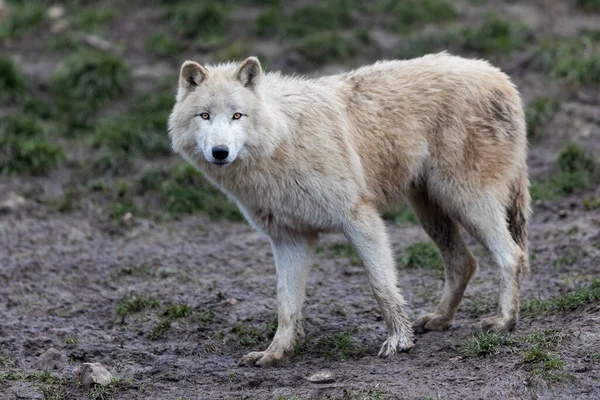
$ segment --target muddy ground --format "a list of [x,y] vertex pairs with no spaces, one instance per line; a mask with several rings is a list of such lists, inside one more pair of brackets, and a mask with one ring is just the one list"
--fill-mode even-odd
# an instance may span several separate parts
[[[451,330],[418,335],[414,350],[390,359],[378,359],[377,353],[386,336],[385,327],[362,269],[340,235],[325,235],[311,272],[305,310],[305,335],[290,366],[264,369],[238,365],[241,355],[266,348],[275,329],[276,287],[272,253],[268,241],[241,222],[216,221],[200,213],[160,219],[161,210],[115,220],[106,216],[107,199],[94,193],[77,197],[79,205],[67,211],[56,207],[79,167],[73,160],[84,160],[93,153],[80,141],[64,141],[70,161],[44,176],[0,176],[0,199],[17,192],[27,202],[0,215],[0,399],[319,399],[324,398],[397,399],[600,399],[600,302],[595,298],[567,311],[525,312],[512,338],[552,330],[562,338],[550,351],[563,361],[556,380],[535,372],[523,359],[525,347],[500,345],[498,354],[472,355],[463,349],[474,340],[477,322],[496,308],[496,274],[484,249],[469,238],[469,244],[481,265],[471,284]],[[535,202],[530,232],[532,274],[522,286],[522,301],[553,298],[585,287],[600,276],[600,209],[583,201],[600,197],[600,185],[595,174],[587,187],[572,194]],[[564,84],[538,72],[529,72],[526,60],[530,48],[496,59],[518,84],[526,101],[542,94],[556,96],[561,106],[539,136],[531,139],[529,161],[532,177],[542,180],[554,173],[559,150],[569,142],[579,143],[600,163],[600,92],[597,84],[565,89]],[[138,87],[147,87],[155,77],[174,77],[181,59],[210,56],[210,50],[192,49],[172,60],[155,60],[143,52],[143,38],[150,22],[160,20],[161,6],[154,4],[130,8],[110,21],[103,33],[108,40],[120,40],[123,55],[134,69]],[[519,15],[538,34],[573,35],[600,22],[600,15],[579,10],[572,1],[520,2],[459,2],[464,25],[488,8]],[[22,67],[44,97],[50,73],[61,57],[44,50],[44,27],[4,44],[4,48]],[[401,288],[410,304],[410,319],[435,309],[443,284],[443,276],[435,269],[407,267],[399,262]],[[83,362],[100,362],[118,378],[108,387],[91,389],[77,386],[73,371]],[[390,236],[400,261],[406,248],[428,238],[417,224],[388,222]],[[294,72],[299,62],[269,41],[255,40],[274,66]],[[386,49],[399,41],[389,33],[375,32],[381,42],[380,54],[366,53],[354,58],[350,65],[392,56]],[[52,347],[62,354],[48,377],[40,375],[47,365],[40,356]],[[316,384],[305,379],[323,368],[334,373],[334,383]],[[173,164],[174,156],[141,161],[142,167]],[[319,68],[297,67],[316,72],[344,68],[338,59]],[[186,306],[181,315],[169,316],[174,306]],[[157,204],[137,197],[141,208]],[[238,21],[247,9],[242,7],[232,16]],[[118,179],[138,179],[139,170]],[[100,176],[111,187],[117,178]]]

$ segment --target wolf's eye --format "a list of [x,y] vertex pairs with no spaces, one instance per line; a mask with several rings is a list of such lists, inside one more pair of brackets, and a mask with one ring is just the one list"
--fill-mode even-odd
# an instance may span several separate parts
[[210,119],[210,115],[209,114],[205,112],[206,113],[203,113],[199,114],[200,117],[205,120],[209,120]]
[[237,112],[233,114],[233,119],[236,120],[240,119],[242,116],[242,114],[238,112]]

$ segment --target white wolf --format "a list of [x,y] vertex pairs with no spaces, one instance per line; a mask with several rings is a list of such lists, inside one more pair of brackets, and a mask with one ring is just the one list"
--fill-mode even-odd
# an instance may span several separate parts
[[181,69],[176,103],[168,123],[173,148],[237,203],[250,225],[268,235],[272,243],[278,280],[278,329],[272,342],[265,352],[253,352],[242,358],[248,364],[266,366],[289,361],[298,335],[302,334],[301,311],[311,254],[320,232],[342,231],[362,258],[366,273],[388,329],[388,336],[379,354],[386,357],[413,347],[413,330],[405,315],[405,302],[398,288],[393,256],[380,212],[408,199],[423,227],[440,249],[445,263],[445,288],[437,310],[418,319],[412,327],[418,331],[446,329],[452,323],[466,287],[478,265],[462,239],[461,225],[490,250],[501,277],[498,314],[484,319],[479,326],[486,330],[511,330],[518,319],[520,278],[527,269],[527,226],[529,207],[525,122],[519,93],[506,75],[484,61],[469,60],[443,53],[405,61],[384,61],[343,74],[315,79],[282,76],[278,73],[263,73],[259,61],[252,56],[239,64],[205,66],[186,60]]

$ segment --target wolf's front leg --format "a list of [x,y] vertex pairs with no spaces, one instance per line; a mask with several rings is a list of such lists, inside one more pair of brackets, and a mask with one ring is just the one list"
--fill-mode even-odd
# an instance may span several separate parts
[[295,235],[280,239],[272,239],[272,243],[277,275],[278,321],[278,328],[270,346],[264,352],[252,352],[244,356],[242,360],[245,364],[260,366],[272,366],[286,363],[291,357],[297,337],[302,335],[301,316],[301,310],[305,295],[305,289],[310,261],[317,236],[299,236]]
[[345,227],[344,232],[362,260],[376,300],[381,310],[388,329],[388,338],[384,343],[379,353],[380,356],[387,357],[409,349],[414,346],[412,329],[407,319],[404,309],[405,301],[397,285],[397,276],[393,256],[383,221],[375,209],[368,203],[357,206]]

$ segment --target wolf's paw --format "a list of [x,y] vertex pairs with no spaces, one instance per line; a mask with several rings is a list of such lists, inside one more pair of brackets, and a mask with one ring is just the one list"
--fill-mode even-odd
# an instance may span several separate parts
[[415,332],[419,333],[423,333],[429,331],[439,331],[448,329],[452,325],[452,321],[447,317],[440,314],[434,313],[430,313],[423,315],[419,318],[413,324],[413,328]]
[[252,352],[242,357],[241,364],[249,366],[254,366],[267,367],[283,365],[289,362],[289,358],[283,354],[274,353],[263,351],[265,352]]
[[411,335],[402,334],[404,335],[395,335],[388,338],[383,344],[378,354],[381,358],[387,358],[401,352],[405,352],[411,349],[414,345],[413,339]]
[[497,332],[508,332],[513,330],[517,322],[517,319],[513,317],[509,317],[498,315],[485,318],[479,323],[479,329],[484,332],[490,332],[488,331]]

